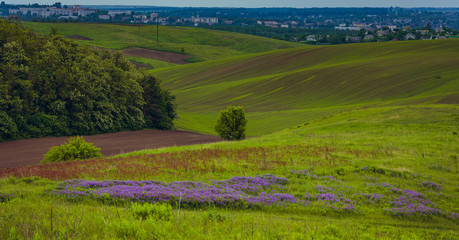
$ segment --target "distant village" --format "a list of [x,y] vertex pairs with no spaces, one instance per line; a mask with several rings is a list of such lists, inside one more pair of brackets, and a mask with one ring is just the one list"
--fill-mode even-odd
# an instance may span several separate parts
[[[303,37],[293,36],[286,36],[283,40],[307,42],[311,44],[380,41],[421,39],[425,40],[436,39],[444,39],[456,34],[454,29],[459,29],[459,9],[446,9],[441,12],[437,10],[425,13],[429,9],[402,9],[398,8],[382,9],[337,9],[333,11],[326,9],[268,9],[182,8],[152,8],[129,7],[113,9],[106,7],[84,7],[79,5],[67,6],[57,2],[50,6],[46,6],[35,4],[27,6],[13,5],[8,5],[2,2],[0,8],[3,17],[14,16],[19,19],[30,21],[67,21],[100,22],[169,25],[204,27],[214,27],[218,29],[242,32],[248,32],[242,28],[266,27],[273,30],[262,30],[275,33],[300,31],[305,33]],[[311,31],[324,28],[328,32]]]

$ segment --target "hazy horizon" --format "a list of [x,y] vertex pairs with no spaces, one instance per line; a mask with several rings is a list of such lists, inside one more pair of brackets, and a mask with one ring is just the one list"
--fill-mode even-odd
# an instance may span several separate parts
[[241,0],[225,1],[201,0],[195,0],[191,1],[183,0],[159,0],[155,1],[141,0],[134,0],[126,4],[126,1],[116,0],[100,0],[95,4],[94,1],[85,0],[77,1],[73,0],[49,1],[36,1],[24,0],[8,1],[6,0],[5,3],[10,4],[31,4],[35,3],[42,4],[46,4],[50,5],[56,2],[60,2],[65,5],[106,5],[149,6],[187,7],[245,7],[250,8],[273,7],[311,8],[312,7],[388,7],[392,6],[397,7],[459,7],[459,1],[455,0],[441,0],[433,2],[430,0],[385,0],[376,1],[360,0],[344,0],[340,1],[334,0],[290,0],[286,1],[272,0],[255,0],[245,1]]

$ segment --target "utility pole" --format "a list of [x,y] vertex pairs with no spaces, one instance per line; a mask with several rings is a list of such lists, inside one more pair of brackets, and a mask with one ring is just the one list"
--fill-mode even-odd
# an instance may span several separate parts
[[159,13],[158,13],[156,18],[157,32],[157,44],[159,41]]
[[42,12],[41,8],[40,11],[36,14],[38,15],[38,19],[37,24],[38,22],[37,26],[38,24],[38,34],[40,34],[40,16]]

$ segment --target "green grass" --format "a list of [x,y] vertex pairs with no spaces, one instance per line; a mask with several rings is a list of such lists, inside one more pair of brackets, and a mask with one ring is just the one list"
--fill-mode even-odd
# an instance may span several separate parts
[[148,25],[144,25],[140,27],[132,25],[96,24],[74,23],[42,23],[28,22],[21,22],[24,26],[44,34],[48,34],[53,26],[64,36],[79,35],[92,39],[92,41],[78,41],[79,43],[92,46],[111,49],[142,48],[180,53],[184,52],[192,57],[192,61],[201,61],[212,60],[244,54],[268,51],[283,48],[290,48],[296,46],[294,43],[249,35],[204,29],[200,28],[163,26],[159,26],[159,43],[156,42],[156,26]]
[[[67,164],[51,164],[17,171],[18,176],[0,180],[0,192],[14,195],[12,199],[0,204],[0,239],[6,239],[16,234],[28,239],[42,239],[59,238],[82,239],[92,238],[103,239],[150,239],[154,238],[167,239],[191,238],[196,239],[232,239],[237,238],[274,239],[458,239],[457,220],[436,216],[399,217],[390,215],[383,209],[391,206],[387,199],[375,204],[360,199],[354,194],[363,193],[382,194],[387,197],[392,195],[390,188],[376,187],[370,184],[388,183],[402,190],[409,189],[420,192],[437,204],[438,209],[459,213],[457,164],[459,121],[459,106],[434,104],[414,106],[392,106],[356,109],[335,114],[275,133],[238,142],[227,142],[152,150],[129,153],[109,159],[74,162]],[[318,201],[304,207],[269,207],[243,210],[219,208],[180,209],[173,207],[171,220],[137,219],[130,204],[115,205],[91,199],[68,200],[47,193],[56,188],[56,182],[38,178],[19,178],[32,175],[73,179],[72,173],[79,173],[76,177],[91,180],[129,179],[133,180],[196,181],[208,182],[239,176],[254,176],[260,174],[273,174],[290,179],[285,192],[291,194],[315,193],[318,185],[333,188],[332,192],[357,200],[356,212],[352,213],[324,209]],[[301,178],[290,172],[304,169],[313,171],[320,176],[333,176],[341,182],[330,181],[325,179]],[[439,192],[420,186],[423,181],[435,182],[444,188]],[[383,173],[361,170],[366,166],[387,172]],[[57,173],[67,171],[67,175]]]
[[[0,171],[0,239],[50,239],[57,238],[80,239],[393,239],[459,239],[458,220],[440,216],[395,216],[386,210],[392,207],[391,199],[400,195],[390,188],[417,191],[433,202],[441,211],[459,213],[459,180],[458,176],[459,130],[459,105],[458,40],[440,41],[412,41],[404,42],[311,47],[258,53],[154,71],[177,96],[180,116],[177,125],[182,128],[211,133],[218,112],[229,104],[243,105],[248,113],[250,135],[264,135],[237,142],[227,142],[139,151],[109,158],[51,164]],[[205,183],[240,176],[255,176],[261,174],[273,174],[290,180],[283,192],[302,198],[306,193],[319,194],[318,186],[329,188],[328,192],[355,200],[356,210],[350,213],[326,207],[322,202],[313,199],[308,206],[276,206],[247,209],[234,209],[214,207],[184,208],[173,207],[171,220],[159,220],[151,217],[144,220],[136,218],[131,203],[112,204],[108,201],[85,198],[68,199],[50,194],[63,179],[118,180],[200,181]],[[371,203],[358,196],[363,193],[381,194],[385,197],[379,202]],[[313,172],[320,177],[304,177],[291,173],[300,170]],[[435,190],[422,185],[426,180],[443,186],[441,190]],[[319,176],[332,176],[340,181],[333,181]],[[392,187],[382,187],[375,184],[390,184]]]
[[147,69],[156,69],[172,67],[178,65],[176,64],[170,63],[153,59],[137,57],[127,57],[130,61],[148,65],[150,67]]
[[388,105],[407,105],[427,103],[459,103],[459,40],[439,40],[435,41],[414,41],[323,46],[289,49],[234,57],[219,60],[150,71],[163,81],[163,86],[172,90],[177,98],[179,114],[181,118],[176,125],[180,128],[215,135],[212,124],[220,110],[225,109],[227,105],[239,105],[245,108],[249,122],[247,127],[249,136],[257,136],[276,131],[342,110],[365,106]]

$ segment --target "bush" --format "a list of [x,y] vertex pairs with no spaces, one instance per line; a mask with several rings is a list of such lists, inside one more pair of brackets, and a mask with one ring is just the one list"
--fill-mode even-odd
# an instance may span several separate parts
[[172,207],[168,204],[162,203],[158,203],[152,204],[148,203],[142,204],[138,203],[134,203],[131,207],[131,210],[136,218],[143,220],[145,220],[149,217],[151,217],[155,219],[156,220],[160,220],[169,221],[172,217]]
[[92,143],[87,143],[83,137],[73,137],[68,140],[68,142],[60,146],[55,146],[51,147],[49,151],[45,155],[44,153],[44,158],[42,162],[58,162],[79,159],[85,159],[101,157],[100,149],[92,145]]
[[227,140],[241,140],[245,138],[245,134],[247,121],[243,107],[228,106],[226,110],[220,112],[220,114],[217,120],[217,124],[215,127],[216,131],[222,139]]

